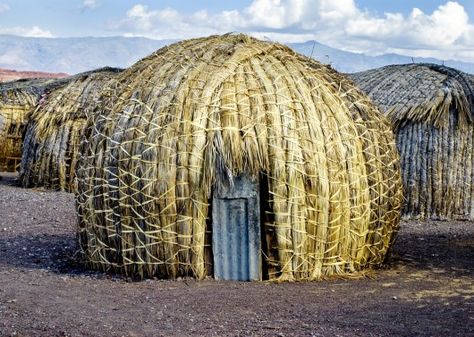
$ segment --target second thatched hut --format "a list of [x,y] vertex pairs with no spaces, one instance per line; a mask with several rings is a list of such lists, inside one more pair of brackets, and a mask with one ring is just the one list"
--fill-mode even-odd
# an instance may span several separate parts
[[75,174],[75,168],[80,140],[84,128],[87,115],[95,108],[101,89],[121,70],[113,68],[102,68],[94,71],[80,74],[70,77],[65,84],[47,93],[30,117],[27,125],[22,154],[20,176],[20,184],[25,187],[36,187],[40,186],[48,188],[69,191],[73,190]]
[[350,75],[353,79],[380,107],[390,119],[394,129],[401,158],[402,173],[405,190],[406,202],[403,214],[407,218],[458,219],[474,219],[474,84],[472,76],[455,69],[435,64],[410,64],[389,66]]
[[227,35],[184,41],[164,48],[137,63],[117,77],[113,87],[107,89],[99,109],[88,122],[77,172],[78,189],[76,200],[80,243],[89,265],[94,268],[119,272],[136,278],[191,276],[202,278],[211,275],[219,279],[258,280],[316,280],[329,275],[350,273],[382,263],[397,230],[402,197],[398,158],[392,131],[388,122],[364,95],[345,78],[334,71],[279,44],[261,41],[242,35]]
[[19,80],[0,84],[0,172],[4,171],[13,172],[19,169],[21,158],[22,139],[26,124],[31,113],[35,108],[48,83],[50,83],[55,80],[41,79],[36,79],[32,80]]

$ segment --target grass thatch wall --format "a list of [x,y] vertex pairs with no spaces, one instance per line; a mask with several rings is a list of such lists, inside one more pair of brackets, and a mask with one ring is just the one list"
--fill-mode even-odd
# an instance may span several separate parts
[[18,81],[10,82],[0,84],[0,171],[7,171],[12,172],[17,170],[20,164],[22,140],[23,132],[28,119],[29,115],[34,109],[41,96],[42,91],[39,87],[44,83],[40,80]]
[[386,113],[392,122],[396,135],[397,143],[400,154],[406,201],[403,213],[406,218],[461,219],[474,219],[474,148],[473,144],[474,132],[474,98],[472,76],[451,68],[432,64],[411,64],[390,66],[350,75],[355,81]]
[[327,275],[346,273],[381,264],[397,230],[402,199],[399,161],[390,125],[366,97],[347,80],[336,72],[279,44],[259,41],[244,35],[225,35],[185,41],[159,50],[122,73],[108,90],[99,110],[88,123],[77,171],[78,190],[76,199],[80,243],[92,268],[117,271],[135,277],[175,277],[180,275],[207,276],[210,261],[206,259],[207,233],[212,230],[210,203],[212,190],[242,173],[266,177],[268,194],[260,193],[268,207],[263,228],[267,239],[263,253],[269,268],[267,278],[282,280],[315,280]]
[[24,131],[27,123],[30,117],[41,97],[47,92],[63,85],[69,81],[69,77],[60,79],[25,79],[2,83],[0,85],[0,171],[8,171],[12,172],[18,170],[20,166]]
[[53,189],[72,191],[75,175],[75,168],[80,140],[88,113],[95,107],[100,91],[107,82],[117,74],[120,70],[112,68],[104,68],[94,71],[76,75],[70,78],[67,83],[49,92],[31,115],[26,130],[21,163],[20,184],[25,187],[41,186]]

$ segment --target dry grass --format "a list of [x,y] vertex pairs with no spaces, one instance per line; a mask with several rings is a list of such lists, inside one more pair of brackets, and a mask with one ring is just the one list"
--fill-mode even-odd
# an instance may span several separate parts
[[41,78],[35,79],[23,79],[0,84],[0,171],[14,172],[20,168],[24,135],[25,128],[32,114],[41,98],[45,93],[65,85],[76,77],[66,77],[68,78],[56,79]]
[[460,219],[474,219],[474,165],[473,167],[474,107],[473,80],[472,76],[453,69],[437,65],[423,64],[413,64],[385,67],[351,75],[360,86],[386,113],[392,122],[401,158],[401,163],[406,199],[404,214],[405,218]]
[[206,232],[212,231],[209,206],[212,190],[231,183],[233,177],[243,174],[266,177],[268,192],[264,228],[268,250],[263,252],[269,269],[267,277],[272,280],[316,280],[328,275],[345,274],[381,264],[398,228],[402,194],[398,157],[389,123],[360,91],[338,73],[279,44],[264,42],[242,35],[226,35],[185,41],[164,48],[139,62],[117,77],[104,92],[101,105],[89,120],[77,170],[78,187],[76,201],[79,220],[78,228],[81,245],[92,268],[122,272],[133,277],[176,277],[184,274],[204,279],[211,261],[206,260]]
[[34,109],[41,95],[41,90],[35,86],[41,83],[38,81],[26,81],[22,80],[3,84],[0,85],[0,171],[15,172],[19,167],[21,156],[22,136],[24,128],[30,114]]
[[25,187],[36,187],[40,186],[72,192],[74,186],[75,170],[81,136],[84,128],[87,116],[96,105],[100,91],[106,83],[121,70],[113,68],[103,68],[98,70],[77,75],[71,77],[65,85],[60,86],[49,92],[31,115],[26,130],[21,163],[20,180],[21,185]]

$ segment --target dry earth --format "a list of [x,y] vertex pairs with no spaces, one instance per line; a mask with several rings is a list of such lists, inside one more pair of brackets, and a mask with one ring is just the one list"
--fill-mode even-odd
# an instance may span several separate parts
[[11,176],[0,181],[0,336],[464,336],[474,336],[474,222],[447,222],[419,221],[403,222],[393,255],[387,267],[374,273],[371,278],[348,280],[337,279],[318,282],[285,284],[220,282],[209,280],[199,282],[191,280],[129,282],[123,278],[85,271],[75,260],[74,209],[73,198],[71,194],[17,188]]
[[19,71],[0,68],[0,82],[4,82],[16,80],[20,79],[39,78],[62,78],[68,76],[68,74],[62,73],[51,73],[35,71]]

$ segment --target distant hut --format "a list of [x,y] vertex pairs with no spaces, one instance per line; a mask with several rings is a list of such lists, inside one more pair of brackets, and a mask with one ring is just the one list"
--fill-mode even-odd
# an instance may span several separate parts
[[452,68],[433,64],[410,64],[389,66],[350,75],[354,80],[385,112],[392,122],[400,155],[406,202],[403,213],[405,218],[460,219],[474,219],[474,148],[473,144],[474,132],[474,84],[472,76]]
[[402,196],[402,187],[394,138],[388,122],[362,93],[338,73],[279,44],[260,41],[244,35],[227,35],[185,41],[163,48],[137,63],[118,76],[112,87],[105,90],[98,110],[88,122],[77,170],[78,189],[76,198],[80,244],[91,268],[122,273],[135,278],[192,276],[201,279],[209,275],[219,279],[258,280],[316,280],[329,275],[349,273],[381,264],[397,232]]
[[49,92],[31,115],[27,126],[24,143],[21,163],[20,180],[21,185],[25,187],[35,187],[42,186],[48,188],[68,191],[72,191],[75,174],[75,168],[80,140],[85,124],[87,114],[95,107],[100,91],[107,82],[121,70],[113,68],[103,68],[95,71],[80,74],[70,77],[67,83]]
[[34,109],[42,94],[44,89],[44,85],[52,80],[44,80],[36,79],[34,80],[21,80],[10,82],[0,84],[0,172],[6,171],[13,172],[19,169],[21,157],[22,136],[29,116]]

